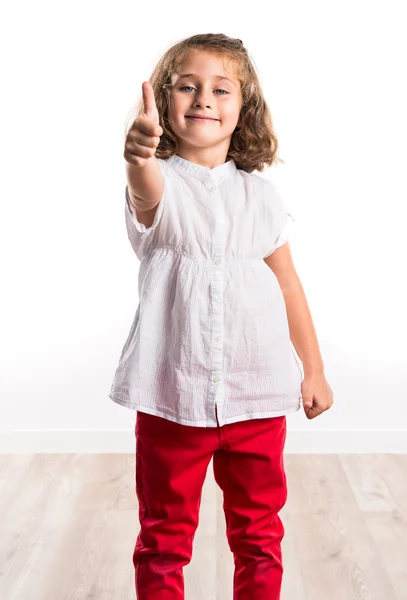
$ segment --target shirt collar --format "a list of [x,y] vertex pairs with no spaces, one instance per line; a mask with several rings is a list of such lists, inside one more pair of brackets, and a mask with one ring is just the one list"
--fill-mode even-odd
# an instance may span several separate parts
[[236,173],[237,169],[236,165],[233,159],[231,158],[225,162],[211,169],[211,168],[194,163],[175,154],[174,154],[165,161],[178,172],[183,172],[196,177],[201,180],[209,179],[215,182],[231,177]]

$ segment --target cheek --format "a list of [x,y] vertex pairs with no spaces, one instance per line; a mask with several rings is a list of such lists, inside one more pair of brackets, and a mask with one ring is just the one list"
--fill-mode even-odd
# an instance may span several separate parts
[[168,108],[168,118],[170,122],[174,125],[175,125],[180,122],[181,117],[180,116],[180,112],[178,107],[174,105],[173,106]]
[[231,108],[230,110],[227,110],[223,112],[222,119],[223,124],[225,124],[229,126],[235,126],[239,118],[239,111],[237,111]]
[[178,103],[173,103],[172,107],[169,110],[169,114],[171,114],[173,119],[176,120],[181,120],[186,111],[186,108],[184,107],[182,102],[176,102]]
[[222,109],[222,113],[225,119],[229,121],[237,120],[239,117],[241,108],[240,110],[239,104],[238,106],[235,101],[230,101],[232,102],[223,105]]

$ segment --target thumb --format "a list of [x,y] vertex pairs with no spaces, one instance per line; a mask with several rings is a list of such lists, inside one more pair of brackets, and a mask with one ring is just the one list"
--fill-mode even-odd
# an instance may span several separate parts
[[159,115],[155,100],[153,87],[149,81],[145,81],[142,85],[143,102],[144,106],[144,112],[147,117],[156,124],[159,125]]
[[304,408],[309,408],[313,406],[312,398],[308,397],[304,398],[303,396],[303,404]]

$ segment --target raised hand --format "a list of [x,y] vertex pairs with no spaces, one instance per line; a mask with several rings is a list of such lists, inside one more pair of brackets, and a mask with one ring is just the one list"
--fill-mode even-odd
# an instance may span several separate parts
[[125,144],[124,157],[127,162],[137,167],[144,166],[155,154],[156,149],[160,141],[160,137],[163,133],[163,129],[159,124],[159,115],[155,101],[154,92],[151,83],[146,81],[142,83],[143,100],[145,113],[136,118],[131,127],[126,138]]

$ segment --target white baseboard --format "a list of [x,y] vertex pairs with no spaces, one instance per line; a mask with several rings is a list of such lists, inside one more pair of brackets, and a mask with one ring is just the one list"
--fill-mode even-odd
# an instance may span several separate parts
[[[125,430],[22,430],[0,430],[0,454],[55,453],[135,453],[135,430]],[[287,431],[285,454],[333,453],[337,454],[372,453],[386,453],[407,454],[407,431],[402,429],[380,430],[320,430],[316,431],[295,429]]]

